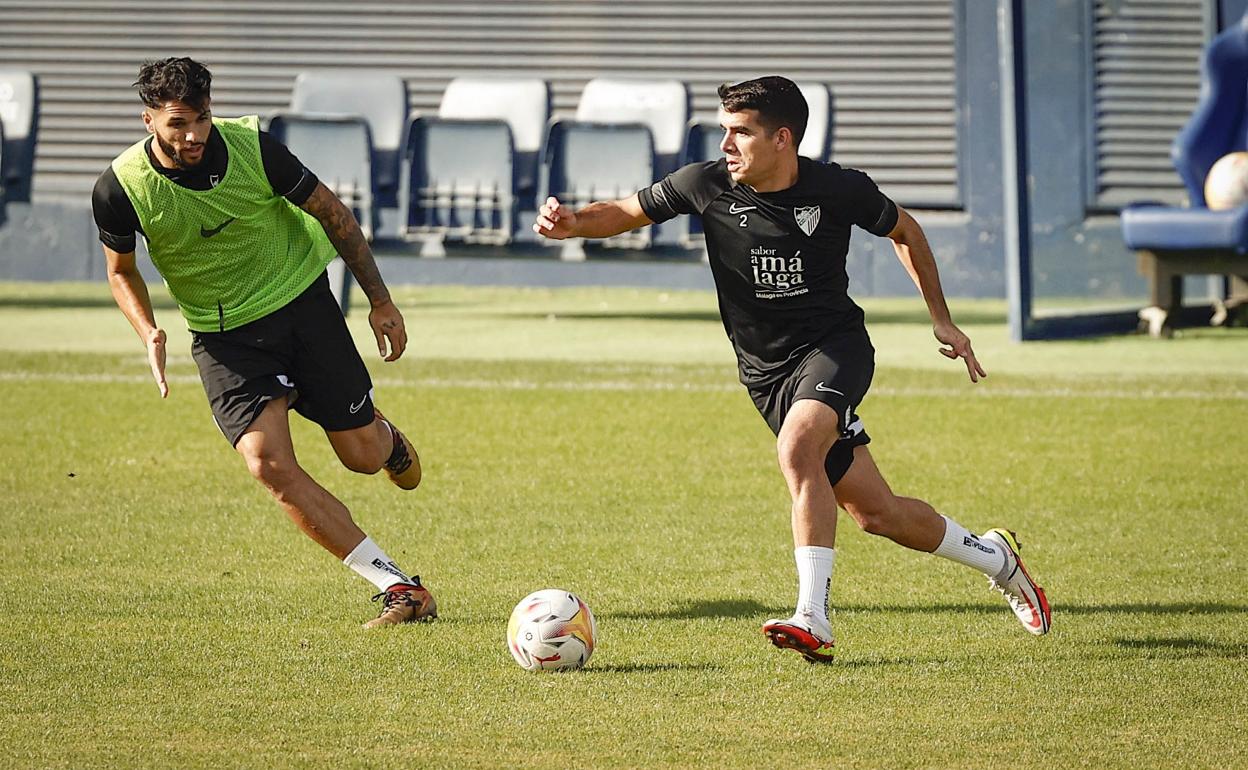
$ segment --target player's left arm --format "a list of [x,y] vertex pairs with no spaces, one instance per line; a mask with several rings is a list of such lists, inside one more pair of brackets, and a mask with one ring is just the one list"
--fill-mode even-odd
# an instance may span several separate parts
[[[368,298],[371,306],[369,321],[375,335],[379,352],[388,362],[399,358],[405,350],[407,342],[404,319],[394,303],[377,267],[375,259],[359,225],[352,213],[323,183],[318,182],[312,194],[299,206],[319,221],[334,247],[350,269],[357,282]],[[391,348],[388,356],[386,349],[387,339]]]
[[933,253],[920,224],[898,204],[897,209],[897,223],[888,234],[898,258],[909,274],[923,296],[933,323],[933,334],[945,347],[940,348],[940,353],[951,359],[963,358],[972,382],[978,382],[979,378],[987,376],[975,355],[968,337],[953,322],[945,299]]

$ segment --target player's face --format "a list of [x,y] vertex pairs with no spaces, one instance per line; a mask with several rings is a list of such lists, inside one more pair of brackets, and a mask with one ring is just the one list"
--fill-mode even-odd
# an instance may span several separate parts
[[755,186],[759,182],[769,179],[779,167],[783,142],[782,129],[770,132],[759,122],[757,110],[747,109],[736,112],[728,112],[721,107],[718,112],[718,119],[725,134],[719,147],[726,157],[729,173],[735,182]]
[[170,101],[157,108],[144,109],[143,118],[149,132],[153,134],[159,150],[157,154],[161,161],[183,169],[195,167],[202,161],[206,142],[211,128],[211,116],[210,105],[207,99],[201,107],[195,107],[179,101]]

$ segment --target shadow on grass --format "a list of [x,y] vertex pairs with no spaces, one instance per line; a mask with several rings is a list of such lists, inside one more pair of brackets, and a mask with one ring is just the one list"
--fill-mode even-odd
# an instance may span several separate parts
[[711,600],[694,602],[664,610],[634,610],[625,612],[605,613],[600,616],[616,619],[647,620],[668,620],[710,618],[741,618],[770,613],[792,612],[749,600],[730,600]]
[[[769,605],[754,601],[729,599],[694,602],[663,610],[635,610],[613,613],[604,613],[602,617],[630,620],[672,620],[714,618],[745,618],[763,615],[784,616],[791,614],[793,607]],[[1248,606],[1228,603],[1200,602],[1180,602],[1176,603],[1137,603],[1082,605],[1054,604],[1054,615],[1091,615],[1206,615],[1239,614],[1248,612]],[[888,605],[838,604],[832,608],[837,612],[907,614],[938,614],[951,612],[993,614],[1001,613],[1003,605],[997,602],[982,603],[940,603],[917,605]]]
[[1138,651],[1148,653],[1158,653],[1175,657],[1199,657],[1248,658],[1248,644],[1228,644],[1187,637],[1146,637],[1142,638],[1117,638],[1113,640],[1113,645],[1128,651]]
[[722,665],[707,663],[634,663],[630,664],[592,665],[584,669],[584,674],[588,675],[600,673],[607,674],[634,673],[666,673],[680,671],[719,671],[723,669]]

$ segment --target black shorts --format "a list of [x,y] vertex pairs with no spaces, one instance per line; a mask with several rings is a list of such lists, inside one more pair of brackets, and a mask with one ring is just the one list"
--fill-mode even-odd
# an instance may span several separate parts
[[218,428],[234,446],[269,401],[287,395],[293,409],[330,432],[364,427],[374,420],[371,379],[350,335],[339,306],[331,293],[326,275],[322,274],[311,286],[284,307],[250,323],[225,332],[193,332],[192,352]]
[[778,435],[789,411],[795,402],[802,399],[813,399],[829,405],[838,415],[839,438],[833,445],[825,461],[825,468],[831,485],[837,484],[852,465],[854,447],[870,443],[870,439],[856,410],[869,388],[874,372],[874,350],[865,332],[831,336],[822,341],[792,369],[788,375],[764,385],[748,386],[751,398],[773,432]]

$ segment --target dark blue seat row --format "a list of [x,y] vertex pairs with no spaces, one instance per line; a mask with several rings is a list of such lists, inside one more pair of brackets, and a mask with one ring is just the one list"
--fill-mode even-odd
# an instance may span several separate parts
[[[300,134],[292,148],[321,178],[342,184],[362,217],[385,220],[385,209],[396,208],[397,220],[380,228],[381,233],[425,242],[425,254],[440,254],[444,240],[496,244],[532,239],[528,224],[542,200],[552,195],[576,207],[592,200],[627,196],[686,163],[718,156],[719,127],[691,121],[690,89],[681,81],[592,79],[584,88],[574,118],[553,119],[550,85],[541,79],[458,78],[447,86],[437,115],[407,115],[405,91],[398,76],[322,75],[307,73],[298,78],[290,112],[274,118],[290,144],[290,127],[298,120]],[[802,85],[811,107],[811,122],[800,151],[824,160],[830,150],[831,98],[826,85]],[[690,237],[689,224],[681,220],[610,239],[604,245],[643,248],[651,244],[686,244]],[[343,140],[344,122],[327,119],[330,108],[363,121],[352,129],[362,138]],[[371,130],[372,152],[361,153],[356,147]],[[565,245],[565,257],[578,258],[580,244]],[[360,194],[364,179],[371,179],[372,196]],[[319,120],[325,123],[322,135],[313,137]]]

